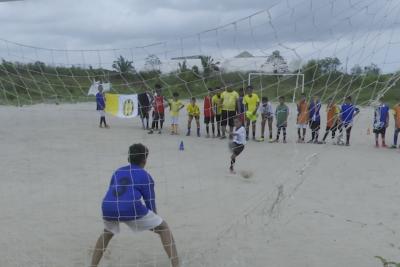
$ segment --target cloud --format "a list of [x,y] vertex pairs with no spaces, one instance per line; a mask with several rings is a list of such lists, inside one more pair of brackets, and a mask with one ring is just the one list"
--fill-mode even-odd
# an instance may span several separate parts
[[[148,54],[157,54],[161,58],[204,53],[224,58],[246,50],[258,55],[265,55],[278,48],[289,59],[331,56],[350,57],[350,62],[361,62],[363,57],[355,57],[352,49],[362,50],[367,55],[381,55],[381,61],[386,64],[381,51],[375,51],[378,43],[382,50],[394,53],[397,44],[388,40],[399,33],[399,18],[400,3],[395,0],[382,1],[370,0],[291,0],[284,1],[260,0],[245,1],[239,0],[200,0],[189,1],[177,0],[131,1],[127,0],[113,1],[100,0],[96,1],[83,0],[79,1],[26,0],[22,2],[0,3],[0,22],[2,29],[0,38],[39,47],[74,50],[89,49],[99,50],[106,49],[129,48],[120,50],[104,51],[97,53],[85,52],[85,60],[86,64],[100,63],[109,64],[115,56],[121,54],[139,61],[144,60]],[[65,55],[60,52],[53,52],[53,56],[47,51],[14,46],[0,41],[0,56],[16,60],[39,59],[67,64]],[[81,52],[69,52],[70,64],[83,60]],[[161,44],[142,48],[136,48],[153,43]],[[263,11],[247,19],[246,17],[258,11]]]

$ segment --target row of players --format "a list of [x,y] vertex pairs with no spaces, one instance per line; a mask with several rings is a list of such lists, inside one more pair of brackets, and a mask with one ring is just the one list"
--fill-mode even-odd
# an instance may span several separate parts
[[[246,140],[249,140],[250,126],[252,131],[252,139],[258,141],[264,141],[265,128],[268,124],[269,142],[279,142],[281,131],[283,135],[283,142],[286,143],[286,130],[288,123],[289,109],[283,96],[279,97],[279,103],[274,112],[272,105],[267,97],[262,97],[261,102],[258,95],[253,92],[253,87],[249,86],[244,90],[234,91],[232,87],[228,87],[224,90],[217,88],[208,90],[208,95],[204,97],[203,113],[206,132],[206,137],[217,137],[222,139],[226,138],[227,126],[229,126],[229,133],[233,132],[235,116],[240,119],[246,130]],[[297,105],[297,128],[298,138],[297,142],[301,143],[305,142],[307,128],[311,128],[311,137],[307,143],[324,144],[330,132],[333,142],[342,145],[350,145],[350,138],[354,117],[361,111],[353,104],[350,96],[346,97],[345,102],[340,106],[335,103],[333,99],[329,99],[327,107],[326,130],[321,142],[318,137],[321,126],[321,118],[320,114],[321,106],[319,96],[314,96],[312,100],[308,103],[303,93]],[[169,106],[171,118],[171,134],[178,134],[179,117],[180,111],[184,106],[177,93],[173,93],[173,98],[168,100],[162,95],[162,88],[158,83],[155,87],[155,95],[145,92],[138,95],[139,111],[143,129],[147,129],[151,135],[157,130],[161,135],[165,117],[165,109]],[[379,147],[378,139],[381,135],[382,146],[386,148],[385,137],[386,129],[389,124],[389,108],[385,103],[380,103],[375,110],[373,127],[376,139],[376,146]],[[196,98],[192,98],[186,108],[188,116],[187,136],[191,135],[192,120],[196,120],[197,136],[200,136],[200,109],[196,102]],[[400,130],[400,103],[393,108],[395,124],[394,138],[392,148],[397,147],[397,137]],[[97,106],[101,113],[100,128],[103,122],[107,128],[103,111],[106,104],[99,90],[100,97]],[[261,137],[256,140],[256,125],[259,114],[261,118]],[[275,118],[277,131],[275,140],[273,138],[273,122]],[[345,129],[346,135],[346,141],[341,140]],[[151,128],[149,127],[150,113],[152,118]],[[335,140],[337,130],[340,133]]]

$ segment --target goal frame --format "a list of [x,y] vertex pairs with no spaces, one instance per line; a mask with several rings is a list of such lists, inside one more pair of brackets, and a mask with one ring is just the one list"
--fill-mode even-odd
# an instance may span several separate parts
[[[275,73],[257,72],[252,72],[248,74],[248,85],[251,85],[252,77],[253,76],[296,76],[296,85],[294,89],[292,101],[294,103],[296,98],[296,94],[299,87],[301,88],[301,93],[304,93],[305,78],[303,73]],[[301,82],[299,82],[299,78],[301,78]],[[263,87],[261,83],[261,88],[263,88]],[[262,95],[262,89],[261,91],[261,97]]]

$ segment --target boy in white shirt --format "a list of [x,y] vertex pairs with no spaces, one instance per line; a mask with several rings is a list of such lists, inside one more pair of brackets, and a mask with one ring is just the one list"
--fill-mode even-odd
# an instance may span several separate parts
[[236,157],[244,150],[244,147],[246,143],[246,130],[241,121],[239,118],[235,118],[234,122],[235,126],[235,128],[234,132],[230,134],[230,137],[234,139],[230,142],[229,146],[232,151],[230,169],[229,167],[231,173],[235,173],[234,169],[234,165],[236,161]]
[[266,123],[268,122],[269,138],[269,142],[271,142],[273,141],[272,136],[272,128],[274,113],[272,106],[267,97],[262,97],[261,114],[262,119],[261,124],[261,139],[260,137],[259,141],[264,141],[264,136]]

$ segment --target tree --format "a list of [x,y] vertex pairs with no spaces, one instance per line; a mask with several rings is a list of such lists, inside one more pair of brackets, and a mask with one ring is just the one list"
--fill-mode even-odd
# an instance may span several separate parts
[[321,73],[326,74],[332,72],[336,72],[341,64],[340,60],[336,57],[332,58],[330,57],[326,57],[326,58],[318,60],[318,63],[320,67],[321,71]]
[[188,71],[187,64],[186,60],[185,59],[182,63],[180,61],[178,64],[180,74],[181,73],[187,72]]
[[203,67],[203,72],[205,77],[208,77],[211,73],[215,71],[219,71],[219,68],[220,62],[214,62],[214,59],[210,56],[200,56],[201,63]]
[[133,62],[125,59],[121,54],[118,59],[113,62],[112,67],[117,71],[123,74],[131,72],[132,72],[136,69],[133,66]]
[[288,65],[286,61],[280,53],[280,51],[278,50],[274,50],[271,55],[267,57],[267,59],[265,64],[272,65],[273,71],[275,73],[285,73],[289,71]]
[[350,71],[351,73],[351,75],[358,76],[362,74],[363,70],[360,65],[357,64],[353,66]]
[[367,75],[376,75],[376,76],[380,74],[381,70],[380,69],[376,64],[372,63],[368,66],[365,66],[364,69],[364,73]]
[[161,61],[156,55],[152,54],[146,58],[145,65],[145,69],[151,71],[160,71],[162,63]]
[[192,72],[196,74],[197,75],[201,74],[200,73],[199,69],[197,65],[193,65],[192,68]]

